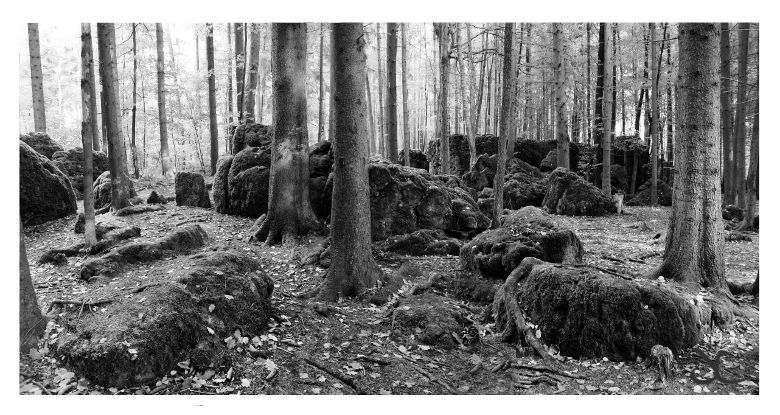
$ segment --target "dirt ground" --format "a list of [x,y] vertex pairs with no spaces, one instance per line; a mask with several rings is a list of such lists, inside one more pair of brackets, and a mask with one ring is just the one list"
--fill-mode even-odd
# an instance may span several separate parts
[[[723,355],[722,379],[713,379],[713,363],[689,352],[676,357],[674,379],[661,384],[655,367],[648,361],[624,362],[562,358],[552,370],[537,358],[519,353],[517,347],[500,341],[500,335],[492,334],[490,325],[479,326],[481,342],[445,351],[390,336],[390,320],[381,308],[367,303],[348,300],[335,304],[324,313],[318,312],[300,294],[318,286],[326,271],[320,267],[299,265],[300,251],[308,248],[271,247],[246,241],[253,219],[223,215],[207,209],[176,206],[170,201],[163,210],[119,218],[141,228],[141,239],[157,238],[183,223],[199,223],[211,237],[210,245],[228,245],[242,250],[261,261],[275,282],[273,302],[281,321],[272,320],[266,333],[254,333],[253,343],[266,352],[264,357],[235,346],[232,350],[233,366],[195,373],[184,361],[154,385],[125,389],[103,388],[75,375],[47,353],[34,352],[21,358],[19,382],[21,394],[484,394],[758,394],[758,320],[739,319],[730,329],[709,333],[699,347],[710,356]],[[556,217],[575,230],[586,248],[585,261],[638,278],[659,264],[664,245],[652,237],[666,229],[669,208],[628,207],[626,215],[601,217]],[[83,238],[73,232],[75,216],[24,230],[33,282],[44,313],[54,299],[84,300],[97,298],[108,290],[121,294],[140,285],[149,274],[187,266],[185,256],[137,266],[114,279],[85,283],[77,277],[84,258],[72,257],[65,266],[38,265],[37,260],[47,249],[70,246]],[[752,241],[726,242],[726,270],[729,281],[752,282],[759,268],[759,234],[751,234]],[[423,272],[422,280],[436,273],[451,278],[461,269],[458,256],[418,257],[389,255],[379,258],[380,265],[389,272],[407,260],[416,263]],[[435,290],[454,306],[460,308],[474,321],[479,321],[485,305],[461,301],[447,290]],[[149,188],[140,190],[142,197],[148,195]],[[171,187],[162,193],[172,195]],[[58,329],[50,322],[52,332]]]

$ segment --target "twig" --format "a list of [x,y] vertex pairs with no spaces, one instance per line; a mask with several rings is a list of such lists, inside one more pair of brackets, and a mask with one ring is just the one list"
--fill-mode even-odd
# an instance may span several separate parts
[[50,312],[55,305],[61,305],[59,306],[68,305],[74,305],[84,307],[90,307],[97,306],[110,303],[114,301],[113,299],[107,299],[99,300],[92,302],[86,302],[86,300],[77,301],[71,300],[59,299],[55,299],[50,303],[47,313]]
[[279,348],[275,349],[282,351],[294,357],[307,363],[312,366],[317,368],[337,379],[343,383],[350,387],[358,394],[364,395],[368,393],[360,387],[351,379],[327,367],[311,358],[307,356],[292,352]]

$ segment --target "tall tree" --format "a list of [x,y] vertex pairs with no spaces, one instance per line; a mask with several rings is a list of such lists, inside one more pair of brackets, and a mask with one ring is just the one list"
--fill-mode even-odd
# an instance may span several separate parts
[[441,174],[450,174],[450,158],[448,104],[449,66],[451,35],[450,23],[434,23],[434,33],[438,40],[439,58],[439,74],[440,78],[438,99],[439,115],[439,123],[441,166]]
[[406,24],[402,23],[401,26],[401,52],[402,60],[401,68],[402,90],[403,137],[404,165],[409,166],[410,164],[410,149],[411,141],[409,119],[408,94],[408,85],[407,54]]
[[503,76],[501,111],[501,130],[499,134],[499,143],[496,161],[496,171],[493,185],[495,198],[492,222],[492,227],[497,228],[500,224],[500,216],[503,209],[503,192],[507,155],[507,143],[509,135],[509,129],[513,127],[510,119],[512,107],[511,106],[514,77],[512,76],[514,72],[513,66],[515,61],[512,57],[512,48],[514,27],[514,23],[506,23],[504,27]]
[[586,120],[587,140],[589,144],[593,144],[591,117],[591,43],[591,23],[586,23],[586,77],[585,81],[586,89]]
[[671,53],[671,36],[668,32],[666,35],[667,49],[666,67],[667,71],[667,87],[666,94],[667,98],[666,119],[667,132],[666,161],[673,162],[674,143],[673,128],[673,113],[672,76]]
[[747,130],[745,124],[746,119],[747,97],[747,69],[749,38],[750,27],[749,23],[738,23],[738,57],[736,111],[735,116],[734,127],[733,180],[732,179],[735,195],[735,203],[744,210],[745,206],[745,147]]
[[319,50],[319,85],[318,108],[318,124],[317,141],[320,142],[324,139],[325,130],[324,123],[325,119],[324,110],[324,97],[325,93],[324,82],[324,39],[325,23],[320,23]]
[[382,66],[381,51],[381,27],[379,23],[376,24],[377,54],[377,68],[378,90],[378,108],[379,112],[378,114],[379,136],[378,143],[380,154],[384,156],[386,155],[386,148],[385,144],[386,140],[385,136],[384,105],[384,78]]
[[158,111],[160,135],[160,156],[161,168],[163,176],[167,175],[170,169],[170,160],[168,144],[168,136],[166,104],[165,73],[164,36],[162,24],[158,23],[155,25],[156,29],[157,69],[157,84],[158,106]]
[[[602,143],[602,136],[603,138],[607,119],[604,115],[605,81],[608,78],[605,76],[606,68],[606,54],[608,50],[606,38],[607,34],[606,23],[600,23],[598,27],[598,39],[597,62],[594,111],[593,131],[592,136],[593,142],[600,150]],[[597,159],[601,157],[599,153]]]
[[227,87],[227,111],[226,142],[226,151],[228,154],[232,154],[232,143],[230,137],[231,126],[233,122],[233,60],[232,41],[233,37],[232,26],[228,22],[226,31],[227,31],[228,56]]
[[28,23],[28,40],[30,63],[31,82],[33,106],[34,126],[35,130],[39,132],[46,132],[46,126],[45,105],[43,91],[43,80],[40,51],[39,32],[37,23]]
[[206,54],[208,77],[209,122],[210,128],[210,166],[212,175],[216,174],[216,168],[219,151],[218,130],[216,107],[216,84],[215,73],[214,50],[214,41],[213,24],[207,22],[206,27]]
[[371,92],[370,83],[367,70],[365,70],[365,78],[367,101],[367,108],[369,123],[369,156],[377,153],[376,145],[376,131],[374,123],[374,119],[372,105],[372,99]]
[[339,133],[333,140],[334,160],[333,186],[331,212],[331,264],[326,279],[319,292],[319,299],[333,301],[343,296],[357,296],[374,287],[381,276],[382,272],[373,259],[371,248],[370,202],[369,197],[366,110],[366,93],[363,89],[366,77],[365,39],[361,24],[357,23],[332,24],[331,63],[331,72],[335,74],[335,127]]
[[721,76],[720,97],[721,135],[723,164],[722,169],[724,201],[729,204],[733,204],[735,195],[733,184],[734,149],[732,105],[731,86],[731,66],[730,27],[730,23],[721,23],[720,28],[720,71]]
[[247,66],[246,81],[247,84],[243,87],[245,92],[243,97],[244,101],[242,120],[246,123],[254,123],[255,103],[258,75],[260,48],[260,29],[259,24],[253,23],[245,27],[248,29],[248,35],[250,40],[249,55],[249,61]]
[[469,169],[473,166],[476,161],[475,128],[474,105],[474,101],[472,97],[473,92],[474,76],[473,71],[474,67],[471,44],[470,43],[470,32],[469,25],[466,23],[467,31],[466,42],[468,46],[467,58],[471,71],[469,79],[470,82],[468,90],[465,85],[465,70],[463,62],[463,49],[460,37],[461,33],[460,24],[456,29],[458,50],[456,56],[459,75],[459,86],[461,101],[463,102],[462,109],[469,149]]
[[237,120],[239,123],[243,122],[243,114],[245,94],[245,71],[246,67],[245,48],[245,35],[244,31],[246,25],[242,23],[234,23],[234,27],[235,63],[236,83]]
[[[611,196],[612,192],[611,185],[611,153],[613,132],[612,125],[610,121],[613,117],[612,113],[614,108],[612,101],[614,96],[612,91],[615,85],[607,80],[612,79],[612,73],[614,66],[610,63],[613,59],[609,44],[610,30],[607,28],[605,23],[600,23],[600,30],[604,35],[603,45],[604,49],[602,55],[604,59],[603,66],[603,76],[602,117],[601,125],[602,127],[600,144],[602,164],[601,173],[601,186],[602,190],[606,195]],[[600,47],[602,43],[600,39]]]
[[[759,108],[758,89],[759,85],[758,72],[758,51],[756,57],[756,88],[755,111],[753,119],[750,148],[750,160],[747,179],[745,184],[746,188],[745,210],[743,222],[739,229],[748,230],[756,230],[753,225],[755,216],[756,203],[758,199],[759,181]],[[756,47],[757,52],[759,47]]]
[[684,23],[679,25],[679,69],[678,77],[679,87],[677,119],[678,131],[674,168],[675,174],[671,215],[662,265],[655,273],[677,281],[717,289],[725,289],[723,221],[721,215],[721,192],[719,176],[719,78],[718,27],[713,23]]
[[397,51],[397,23],[387,23],[387,52],[386,56],[387,60],[387,69],[386,110],[387,112],[385,129],[387,133],[386,140],[387,157],[390,162],[396,163],[398,158],[397,127],[397,80],[396,71],[397,67],[396,63]]
[[552,23],[552,30],[553,54],[553,64],[555,88],[556,141],[557,141],[557,167],[569,168],[569,141],[566,111],[566,96],[565,84],[566,76],[563,58],[566,55],[565,46],[561,40],[561,23]]
[[32,281],[24,243],[24,238],[20,225],[19,240],[20,249],[19,264],[20,271],[19,276],[20,297],[19,302],[19,339],[20,353],[25,354],[32,348],[36,346],[38,340],[44,332],[47,322],[46,318],[42,315]]
[[132,183],[129,178],[127,173],[126,154],[123,133],[121,126],[121,115],[119,99],[119,86],[116,56],[115,29],[114,24],[104,23],[97,23],[99,62],[100,60],[99,70],[107,117],[107,128],[109,164],[112,181],[111,209],[116,210],[128,206],[130,197],[135,195]]
[[137,179],[139,178],[138,158],[136,142],[136,124],[137,102],[137,59],[137,44],[136,35],[137,23],[131,23],[131,36],[132,44],[131,48],[133,60],[132,91],[131,118],[131,135],[130,140],[131,154],[131,158],[133,170],[133,177]]
[[263,240],[270,245],[294,241],[320,227],[311,207],[309,196],[308,136],[307,127],[306,82],[307,30],[305,23],[272,23],[272,52],[271,56],[273,83],[273,119],[274,131],[271,150],[268,211],[255,237],[258,240]]
[[658,65],[656,65],[657,45],[656,47],[657,40],[656,29],[654,23],[649,23],[650,41],[650,52],[651,86],[650,94],[651,108],[650,131],[652,140],[650,161],[651,163],[651,178],[650,205],[653,206],[657,205],[658,160],[659,148],[659,112],[658,69]]
[[90,23],[81,23],[81,70],[82,122],[81,126],[82,138],[82,145],[84,157],[83,186],[83,200],[85,224],[84,234],[86,247],[90,247],[96,243],[93,186],[93,154],[92,147],[95,141],[96,133],[96,114],[92,105],[94,97],[94,81],[92,51],[91,28]]

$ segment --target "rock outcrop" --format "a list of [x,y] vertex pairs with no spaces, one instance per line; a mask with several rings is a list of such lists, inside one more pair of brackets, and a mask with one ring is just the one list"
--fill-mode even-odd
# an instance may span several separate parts
[[189,206],[207,208],[211,208],[211,203],[203,175],[192,172],[177,172],[175,178],[175,188],[176,204],[179,206]]
[[48,159],[23,142],[20,142],[19,188],[20,194],[20,213],[23,226],[35,225],[77,213],[76,212],[76,197],[70,181],[67,176],[63,173]]
[[[65,151],[58,151],[53,154],[51,158],[55,166],[69,178],[77,198],[79,201],[82,197],[84,169],[84,153],[82,147],[78,147]],[[93,180],[101,174],[109,170],[109,161],[105,152],[93,151]]]

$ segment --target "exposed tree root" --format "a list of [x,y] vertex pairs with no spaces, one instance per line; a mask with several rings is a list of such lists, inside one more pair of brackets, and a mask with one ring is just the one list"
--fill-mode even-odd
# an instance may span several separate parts
[[279,350],[305,362],[310,365],[332,376],[351,388],[358,394],[363,395],[368,394],[365,390],[356,384],[354,380],[341,374],[336,371],[329,368],[321,363],[306,355],[288,351],[280,348],[275,349]]

